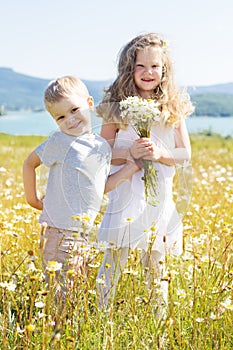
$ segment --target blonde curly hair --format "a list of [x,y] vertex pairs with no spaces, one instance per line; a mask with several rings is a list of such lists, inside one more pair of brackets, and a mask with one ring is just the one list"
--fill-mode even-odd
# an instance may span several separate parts
[[120,116],[119,103],[122,100],[130,96],[140,96],[136,85],[134,81],[134,72],[136,59],[138,51],[152,46],[160,49],[163,66],[162,69],[162,78],[160,84],[154,89],[154,93],[152,97],[155,101],[159,103],[161,111],[161,121],[163,125],[169,125],[178,126],[181,119],[192,113],[194,109],[187,92],[177,88],[174,82],[173,64],[165,41],[156,33],[150,33],[146,34],[143,34],[136,37],[123,47],[119,54],[118,61],[118,75],[115,81],[105,90],[105,94],[101,102],[97,108],[97,113],[103,118],[105,122],[118,124],[120,129],[124,129],[127,127]]

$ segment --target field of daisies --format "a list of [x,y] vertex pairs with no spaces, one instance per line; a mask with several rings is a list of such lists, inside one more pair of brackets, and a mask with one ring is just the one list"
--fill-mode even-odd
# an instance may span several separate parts
[[[38,222],[39,212],[29,207],[25,201],[22,180],[22,167],[23,161],[30,151],[44,139],[40,137],[13,136],[0,134],[0,259],[0,349],[7,349],[45,349],[78,349],[82,350],[125,349],[144,350],[148,349],[203,350],[228,350],[233,348],[233,229],[233,138],[226,139],[217,135],[192,135],[192,167],[187,170],[186,174],[176,178],[174,192],[184,216],[184,253],[179,257],[167,256],[165,278],[169,283],[169,303],[165,315],[158,317],[156,313],[155,291],[157,287],[155,282],[149,290],[140,263],[140,250],[132,251],[117,287],[116,298],[107,311],[98,310],[96,293],[96,276],[104,251],[94,243],[102,213],[98,217],[92,231],[93,243],[87,253],[88,276],[83,273],[70,270],[67,277],[70,281],[69,296],[62,308],[54,304],[54,279],[56,264],[50,264],[50,286],[46,286],[42,270],[39,247],[40,229]],[[42,169],[38,175],[40,189],[43,193],[46,171]],[[187,190],[182,193],[185,185]]]

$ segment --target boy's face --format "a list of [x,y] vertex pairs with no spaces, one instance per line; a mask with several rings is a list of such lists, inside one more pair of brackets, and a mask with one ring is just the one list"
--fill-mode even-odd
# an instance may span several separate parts
[[66,98],[63,98],[59,101],[52,104],[49,111],[52,116],[56,122],[59,126],[60,130],[66,134],[74,136],[79,136],[85,133],[90,132],[91,128],[90,117],[90,107],[93,106],[93,101],[92,97],[81,97],[77,94],[73,94]]

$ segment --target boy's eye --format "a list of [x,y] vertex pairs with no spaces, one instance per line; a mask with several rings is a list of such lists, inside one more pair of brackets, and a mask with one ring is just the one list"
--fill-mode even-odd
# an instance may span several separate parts
[[58,117],[57,117],[56,121],[60,121],[60,120],[64,119],[64,116],[60,116]]
[[76,107],[72,109],[72,113],[78,112],[77,111],[81,108],[78,107]]

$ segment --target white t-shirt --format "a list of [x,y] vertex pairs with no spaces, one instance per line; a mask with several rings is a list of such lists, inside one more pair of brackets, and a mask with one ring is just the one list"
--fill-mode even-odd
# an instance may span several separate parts
[[46,222],[50,226],[65,229],[76,230],[78,224],[71,216],[87,214],[90,218],[90,223],[92,223],[99,211],[103,195],[105,184],[109,174],[111,158],[111,149],[107,141],[98,135],[92,134],[85,134],[78,137],[68,135],[59,131],[50,136],[47,140],[37,147],[35,151],[43,163],[50,168],[48,181],[43,209],[39,219],[40,223]]

